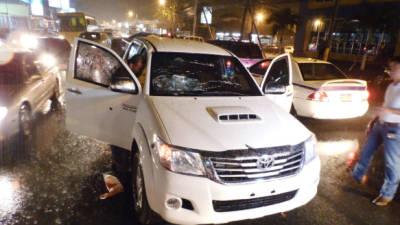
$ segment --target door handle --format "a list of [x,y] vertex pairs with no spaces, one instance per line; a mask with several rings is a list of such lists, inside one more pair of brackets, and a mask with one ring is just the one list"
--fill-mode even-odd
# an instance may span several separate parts
[[75,94],[81,95],[82,93],[79,89],[75,88],[69,88],[66,90],[72,93],[76,93]]

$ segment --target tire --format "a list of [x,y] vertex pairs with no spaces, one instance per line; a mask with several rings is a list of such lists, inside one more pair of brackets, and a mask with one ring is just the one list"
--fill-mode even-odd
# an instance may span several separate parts
[[17,136],[16,145],[16,150],[14,156],[14,160],[18,161],[25,158],[29,155],[32,148],[33,139],[34,125],[32,114],[30,109],[28,105],[27,104],[23,104],[20,108],[19,113],[19,131]]
[[139,154],[137,151],[133,153],[132,158],[133,162],[132,169],[132,185],[133,211],[135,219],[141,224],[158,224],[162,221],[160,217],[153,211],[151,209],[147,200],[147,196],[146,194],[142,168],[139,162]]
[[60,104],[59,100],[60,96],[60,87],[58,79],[56,82],[56,86],[52,97],[50,98],[51,102],[51,108],[52,110],[56,110],[60,108]]

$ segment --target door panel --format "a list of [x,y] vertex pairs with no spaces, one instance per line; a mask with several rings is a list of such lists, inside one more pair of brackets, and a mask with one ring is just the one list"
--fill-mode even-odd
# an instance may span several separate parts
[[292,80],[293,80],[293,67],[292,58],[290,54],[284,54],[279,56],[272,60],[265,75],[261,86],[263,91],[266,96],[289,113],[292,105],[293,99],[293,92],[294,92]]
[[[131,134],[136,115],[136,109],[142,97],[140,84],[127,66],[119,56],[111,50],[93,42],[81,39],[76,39],[73,54],[71,54],[70,63],[67,80],[67,90],[66,94],[67,110],[67,129],[73,132],[98,139],[109,144],[130,150],[132,140]],[[136,92],[130,93],[126,93],[111,91],[109,87],[111,83],[114,79],[123,77],[132,81],[136,86]]]

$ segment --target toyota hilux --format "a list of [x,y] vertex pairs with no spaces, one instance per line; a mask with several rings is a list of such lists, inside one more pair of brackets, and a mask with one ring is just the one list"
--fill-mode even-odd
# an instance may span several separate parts
[[[71,53],[67,81],[67,127],[70,131],[97,139],[132,152],[132,189],[133,205],[137,219],[144,224],[153,223],[156,215],[171,223],[180,224],[200,224],[219,223],[256,218],[287,211],[305,205],[316,195],[319,181],[320,161],[316,151],[316,140],[314,135],[292,116],[267,97],[270,92],[263,93],[249,72],[236,57],[226,50],[203,42],[165,38],[150,35],[132,41],[129,48],[133,48],[130,58],[139,53],[144,61],[144,72],[135,75],[127,63],[111,50],[94,42],[77,38]],[[141,84],[137,76],[145,76],[145,82]]]

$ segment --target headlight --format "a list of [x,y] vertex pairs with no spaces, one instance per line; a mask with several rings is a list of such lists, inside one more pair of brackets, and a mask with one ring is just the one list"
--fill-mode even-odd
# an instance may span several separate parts
[[8,111],[6,107],[0,107],[0,121],[2,121],[6,116]]
[[156,150],[160,160],[161,164],[168,169],[173,172],[185,174],[201,176],[205,176],[205,171],[202,158],[201,158],[200,154],[192,151],[181,149],[176,148],[164,143],[160,138],[156,138],[155,144]]
[[56,61],[55,57],[49,54],[45,54],[41,55],[41,56],[39,60],[42,64],[48,68],[52,67],[56,65]]
[[317,153],[316,146],[317,140],[314,134],[311,137],[305,141],[305,164],[307,164],[315,158],[317,157]]
[[30,49],[36,49],[38,46],[38,41],[36,37],[30,34],[23,34],[20,39],[20,41],[23,47]]

